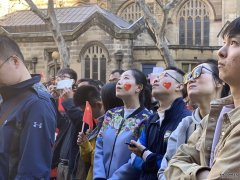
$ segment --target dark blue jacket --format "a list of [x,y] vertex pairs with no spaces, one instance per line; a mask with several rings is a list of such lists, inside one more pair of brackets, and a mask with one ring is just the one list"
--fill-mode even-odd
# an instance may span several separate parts
[[11,108],[12,103],[17,96],[22,93],[28,91],[28,95],[17,104],[12,112],[8,116],[2,125],[0,125],[0,179],[3,180],[22,179],[26,180],[39,179],[49,179],[52,155],[52,148],[54,141],[54,136],[56,124],[56,109],[50,95],[45,90],[42,84],[39,83],[40,79],[40,75],[35,75],[30,79],[15,85],[0,88],[0,93],[4,99],[0,110],[0,115],[7,111],[9,107]]
[[[62,103],[66,113],[70,119],[71,120],[71,124],[68,130],[69,133],[70,131],[70,135],[68,140],[69,142],[69,158],[68,156],[69,162],[69,171],[68,173],[73,177],[75,177],[75,170],[77,169],[76,165],[77,165],[78,158],[77,157],[79,151],[79,147],[77,144],[78,133],[81,131],[82,127],[82,121],[83,113],[81,109],[74,104],[73,99],[70,98]],[[86,128],[85,131],[87,128],[86,126]]]
[[186,106],[182,98],[177,98],[171,105],[170,109],[166,110],[164,120],[163,120],[160,128],[159,118],[158,114],[153,115],[146,126],[139,139],[139,142],[152,152],[147,158],[145,162],[139,157],[136,157],[132,163],[135,168],[141,169],[141,173],[140,178],[142,180],[157,180],[157,172],[160,167],[162,159],[166,151],[168,139],[173,131],[174,131],[183,118],[192,115],[190,111],[186,109]]

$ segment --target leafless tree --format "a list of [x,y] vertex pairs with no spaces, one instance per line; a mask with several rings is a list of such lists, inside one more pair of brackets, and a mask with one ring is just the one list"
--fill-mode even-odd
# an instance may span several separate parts
[[174,61],[168,46],[168,44],[166,36],[166,32],[169,15],[170,10],[171,10],[181,1],[179,0],[168,0],[168,2],[164,3],[163,4],[163,0],[155,0],[161,9],[163,13],[162,21],[160,24],[159,22],[151,11],[145,1],[146,0],[136,0],[138,5],[139,5],[143,12],[147,28],[152,33],[154,37],[153,37],[157,47],[159,49],[160,53],[166,64],[167,65],[175,66],[175,61]]
[[51,32],[52,32],[54,40],[58,48],[59,53],[63,68],[64,67],[69,67],[69,54],[66,43],[60,30],[60,26],[57,20],[54,8],[54,4],[53,0],[48,0],[48,5],[47,14],[43,11],[38,8],[33,2],[32,0],[25,0],[26,2],[29,6],[31,11],[33,12],[39,17],[43,20],[48,27]]

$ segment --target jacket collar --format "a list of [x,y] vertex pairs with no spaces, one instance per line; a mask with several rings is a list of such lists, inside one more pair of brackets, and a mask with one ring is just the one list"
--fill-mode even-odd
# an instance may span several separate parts
[[211,105],[221,105],[222,106],[226,105],[233,104],[233,99],[232,95],[226,97],[219,99],[218,99],[211,101]]
[[192,116],[193,121],[195,124],[199,124],[200,123],[202,118],[201,119],[200,112],[199,108],[197,108],[197,109],[193,111]]
[[[127,119],[133,117],[138,114],[146,108],[142,106],[141,106],[139,107],[131,114],[127,117],[125,118]],[[124,106],[122,106],[119,112],[120,112],[121,116],[124,117]]]
[[[176,111],[182,111],[185,106],[185,104],[182,97],[178,97],[180,98],[175,99],[171,105],[171,107],[165,111],[165,116],[164,120],[166,117],[170,119],[174,119],[175,118],[171,118],[177,114],[175,113],[179,113]],[[158,122],[159,118],[159,116],[157,112],[152,119],[151,123],[155,123]]]
[[27,80],[14,85],[2,87],[0,89],[0,93],[2,96],[3,100],[6,100],[17,95],[18,94],[24,91],[30,87],[31,87],[36,83],[40,82],[41,77],[40,76],[39,74],[34,74],[36,75],[32,75],[31,74],[32,78]]
[[[218,99],[211,102],[211,106],[214,106],[220,108],[221,110],[223,106],[234,104],[232,95],[228,96],[224,98]],[[235,108],[229,112],[227,113],[226,114],[226,115],[232,124],[235,120],[239,119],[240,113],[240,107],[236,107],[238,108]]]

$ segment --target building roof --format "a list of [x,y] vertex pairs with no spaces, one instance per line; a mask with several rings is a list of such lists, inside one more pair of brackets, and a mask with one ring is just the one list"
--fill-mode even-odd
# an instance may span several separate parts
[[[61,31],[71,31],[85,21],[92,15],[96,13],[100,14],[116,26],[121,29],[127,29],[131,27],[131,24],[130,24],[114,14],[108,11],[103,9],[96,5],[84,5],[78,7],[56,8],[55,10],[58,21],[60,25]],[[36,15],[31,11],[29,10],[26,10],[22,11],[18,11],[10,14],[6,16],[5,17],[0,23],[0,25],[3,29],[9,33],[17,33],[40,32],[45,32],[49,31],[47,27],[43,21]],[[47,9],[42,9],[43,13],[47,13]]]

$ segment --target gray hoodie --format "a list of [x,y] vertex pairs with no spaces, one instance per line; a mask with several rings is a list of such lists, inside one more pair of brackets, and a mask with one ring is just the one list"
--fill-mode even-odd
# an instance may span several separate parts
[[158,175],[158,180],[165,180],[164,170],[166,169],[170,160],[176,152],[178,148],[181,144],[187,143],[187,141],[190,136],[196,128],[200,123],[201,119],[198,107],[192,114],[192,116],[188,116],[182,119],[177,128],[172,133],[168,141],[167,150],[162,160],[160,170],[159,168]]

